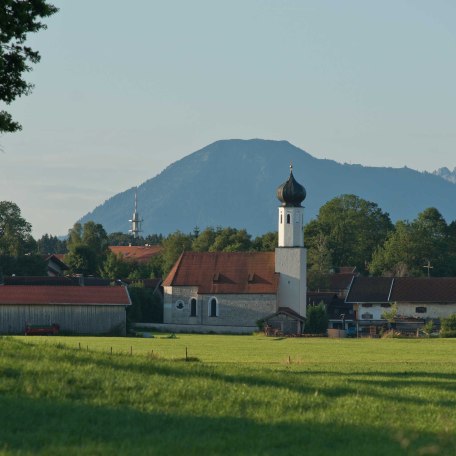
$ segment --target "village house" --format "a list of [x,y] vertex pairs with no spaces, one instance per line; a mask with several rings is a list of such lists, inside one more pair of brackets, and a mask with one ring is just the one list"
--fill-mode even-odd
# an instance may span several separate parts
[[396,304],[398,309],[397,322],[403,325],[419,327],[426,321],[433,320],[438,324],[441,319],[456,313],[456,277],[435,278],[431,277],[414,278],[410,277],[355,277],[351,285],[345,302],[353,305],[356,320],[361,328],[384,325],[386,321],[381,315],[388,310],[392,304]]
[[265,322],[285,332],[302,333],[306,312],[306,252],[303,234],[304,210],[301,204],[306,196],[306,190],[295,179],[290,168],[290,175],[287,181],[277,189],[277,196],[281,204],[278,211],[278,246],[274,252],[184,252],[163,282],[164,294],[164,323],[168,330],[204,332],[251,332],[258,329],[258,322]]

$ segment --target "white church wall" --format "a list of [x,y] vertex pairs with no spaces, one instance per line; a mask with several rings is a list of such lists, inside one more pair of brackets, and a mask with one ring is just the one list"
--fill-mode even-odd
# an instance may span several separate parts
[[[277,311],[277,296],[274,294],[218,294],[198,295],[198,287],[164,287],[164,323],[171,323],[179,325],[200,325],[223,326],[256,326],[257,321]],[[190,300],[193,296],[197,299],[197,315],[192,318],[191,313]],[[217,309],[216,316],[211,316],[210,301],[215,298],[217,305]]]

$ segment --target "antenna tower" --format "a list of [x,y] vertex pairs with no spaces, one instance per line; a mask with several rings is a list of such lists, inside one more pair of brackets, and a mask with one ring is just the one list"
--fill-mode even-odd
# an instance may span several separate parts
[[134,210],[132,218],[128,221],[131,223],[131,229],[128,231],[133,234],[133,236],[135,239],[139,237],[139,235],[142,231],[141,229],[141,225],[143,221],[139,216],[137,208],[137,188],[135,191],[135,199]]

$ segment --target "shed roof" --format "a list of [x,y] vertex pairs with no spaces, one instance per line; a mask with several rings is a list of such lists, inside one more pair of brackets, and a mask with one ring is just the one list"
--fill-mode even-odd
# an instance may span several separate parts
[[184,252],[175,264],[163,283],[164,286],[197,286],[199,294],[277,294],[279,274],[275,273],[275,252]]
[[5,285],[0,287],[0,305],[9,305],[13,304],[18,305],[119,305],[124,306],[132,304],[131,303],[127,288],[119,286],[112,287],[108,286],[93,286],[89,287],[73,286],[23,286],[19,285],[13,286]]

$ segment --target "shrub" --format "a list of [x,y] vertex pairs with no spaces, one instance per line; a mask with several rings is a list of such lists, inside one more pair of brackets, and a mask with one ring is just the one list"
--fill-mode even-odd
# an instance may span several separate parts
[[441,321],[441,329],[440,333],[441,337],[456,337],[456,314],[454,314],[446,318],[442,318]]
[[305,332],[309,334],[321,334],[326,333],[328,326],[328,317],[325,306],[323,302],[315,306],[311,306],[307,308],[307,320],[305,326]]

